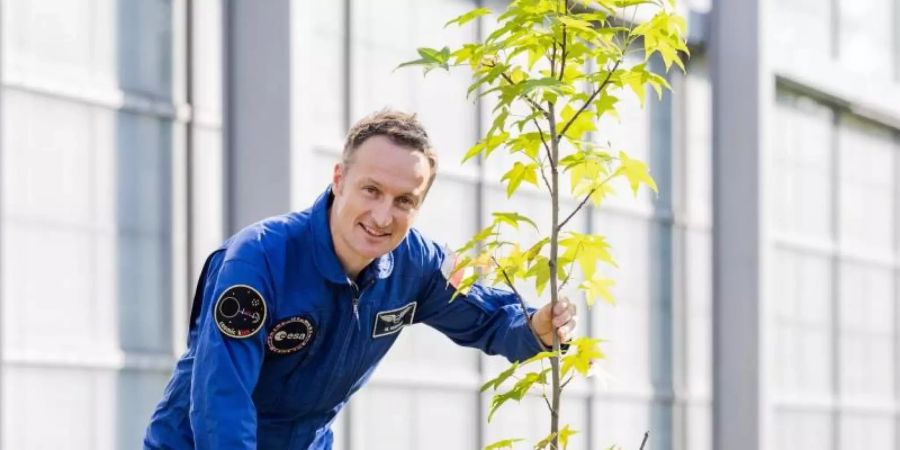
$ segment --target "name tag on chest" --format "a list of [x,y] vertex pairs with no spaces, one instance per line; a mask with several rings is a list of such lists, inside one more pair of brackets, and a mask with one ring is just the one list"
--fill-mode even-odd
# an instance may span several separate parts
[[375,338],[386,336],[399,332],[405,326],[413,323],[417,302],[411,302],[399,308],[378,312],[375,319],[374,327],[372,337]]

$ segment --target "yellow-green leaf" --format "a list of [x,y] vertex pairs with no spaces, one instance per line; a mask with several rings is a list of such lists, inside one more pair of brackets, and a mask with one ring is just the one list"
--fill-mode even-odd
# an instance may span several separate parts
[[477,8],[455,18],[447,22],[444,27],[454,24],[456,24],[460,26],[481,16],[489,14],[493,11],[487,8]]
[[515,212],[495,212],[491,214],[498,223],[505,223],[516,229],[518,229],[519,222],[524,222],[532,226],[537,231],[539,231],[535,222],[528,217]]
[[567,447],[570,437],[578,433],[579,431],[570,429],[569,425],[567,423],[559,432],[559,442],[563,449],[563,450],[567,449]]
[[564,239],[560,239],[560,246],[565,249],[561,257],[570,261],[577,261],[586,279],[591,279],[595,272],[597,262],[604,262],[616,267],[616,263],[609,251],[610,246],[603,236],[595,234],[587,234],[575,232],[569,232],[568,236]]
[[615,304],[615,299],[610,290],[615,283],[614,280],[595,275],[590,279],[583,282],[579,287],[585,291],[586,297],[586,301],[589,307],[592,307],[598,297],[610,304]]
[[545,257],[541,256],[537,256],[534,262],[526,274],[527,278],[534,277],[535,279],[535,283],[536,293],[541,296],[549,280],[550,276],[549,260]]
[[557,353],[552,351],[544,351],[539,353],[525,361],[521,363],[522,366],[539,361],[546,359],[551,358],[557,355]]
[[605,358],[605,355],[600,348],[601,339],[586,337],[581,337],[573,339],[570,343],[569,353],[562,358],[562,364],[561,371],[564,376],[574,369],[583,376],[588,376],[591,366],[594,361]]
[[658,188],[654,180],[650,175],[649,170],[646,164],[639,160],[629,158],[625,152],[619,152],[620,166],[619,170],[625,175],[635,196],[640,184],[644,184],[654,191],[658,193]]
[[567,104],[565,105],[560,114],[562,119],[557,126],[557,132],[561,133],[563,129],[567,126],[566,135],[569,139],[577,140],[581,139],[585,133],[596,130],[596,126],[593,119],[593,112],[586,109],[582,111],[576,116],[577,110]]
[[510,197],[515,192],[522,182],[527,182],[536,186],[537,186],[537,175],[538,165],[534,163],[524,164],[520,162],[515,162],[512,169],[509,170],[501,179],[501,181],[508,181],[507,190],[507,196]]
[[489,380],[481,386],[480,392],[484,392],[489,389],[497,390],[501,386],[503,382],[510,378],[519,367],[519,363],[512,363],[508,368],[501,372],[498,376],[493,379]]
[[512,449],[514,443],[524,441],[524,439],[518,438],[512,438],[510,439],[506,439],[495,442],[485,447],[484,450],[493,450]]

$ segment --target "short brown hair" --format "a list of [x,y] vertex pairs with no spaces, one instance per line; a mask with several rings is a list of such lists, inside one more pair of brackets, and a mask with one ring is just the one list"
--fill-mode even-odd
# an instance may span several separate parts
[[348,131],[342,154],[342,162],[345,167],[349,166],[354,153],[363,142],[374,136],[386,136],[395,144],[423,153],[429,162],[431,172],[426,189],[427,194],[436,176],[438,162],[425,129],[417,119],[415,114],[410,114],[395,110],[383,109],[367,116],[355,123]]

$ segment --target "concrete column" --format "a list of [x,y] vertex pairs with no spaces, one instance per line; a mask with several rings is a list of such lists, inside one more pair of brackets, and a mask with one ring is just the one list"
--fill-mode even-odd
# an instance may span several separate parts
[[268,216],[282,213],[290,209],[291,185],[292,61],[291,0],[269,0],[262,2],[231,0],[226,3],[225,94],[225,122],[226,174],[224,181],[227,208],[225,232],[229,234]]
[[774,99],[773,79],[765,64],[764,0],[720,0],[712,4],[710,45],[713,92],[713,200],[714,207],[713,256],[714,271],[713,292],[713,449],[756,450],[769,448],[767,430],[765,316],[765,240],[766,110]]

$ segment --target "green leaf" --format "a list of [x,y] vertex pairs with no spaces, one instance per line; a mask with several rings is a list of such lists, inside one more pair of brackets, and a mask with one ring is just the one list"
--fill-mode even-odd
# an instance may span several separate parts
[[528,278],[534,277],[535,279],[536,294],[540,295],[542,294],[550,277],[549,259],[540,255],[535,258],[535,261],[529,269],[525,276]]
[[594,305],[598,297],[601,298],[609,304],[615,304],[615,299],[610,291],[611,287],[615,284],[614,280],[600,277],[595,275],[590,279],[582,283],[579,287],[585,291],[586,297],[586,302],[589,307]]
[[531,372],[527,373],[507,392],[493,396],[489,411],[488,422],[490,422],[494,414],[498,408],[510,400],[521,401],[533,385],[536,384],[547,385],[547,375],[551,369],[546,369],[540,372]]
[[561,16],[557,19],[569,28],[579,30],[588,33],[592,34],[597,33],[593,27],[590,22],[583,20],[578,19],[574,17],[565,16]]
[[618,119],[620,118],[617,110],[615,106],[619,99],[612,95],[602,92],[594,102],[596,118],[601,118],[604,114],[608,113]]
[[542,450],[548,448],[554,440],[556,433],[552,432],[546,436],[534,446],[534,450]]
[[493,135],[488,135],[478,143],[469,149],[463,158],[463,162],[481,154],[484,153],[485,158],[489,157],[491,153],[508,139],[509,133],[505,131],[502,131]]
[[640,184],[645,184],[654,191],[658,193],[658,188],[655,182],[649,173],[649,169],[645,163],[636,159],[631,159],[623,152],[619,152],[620,166],[620,170],[626,177],[635,196]]
[[539,230],[535,222],[528,217],[515,212],[492,212],[495,221],[508,224],[514,228],[518,229],[519,222],[524,222],[532,226],[537,232]]
[[524,441],[524,439],[516,438],[508,439],[498,441],[491,444],[485,447],[484,450],[493,450],[512,449],[514,443]]
[[544,351],[539,353],[525,361],[521,363],[522,366],[539,361],[546,359],[551,358],[557,355],[557,353],[552,351]]
[[447,22],[444,26],[445,28],[452,24],[456,24],[461,26],[481,16],[493,13],[490,9],[486,8],[477,8],[455,18]]
[[543,77],[545,78],[531,79],[518,84],[517,86],[520,86],[522,95],[526,95],[537,89],[546,89],[553,92],[562,93],[560,88],[564,85],[558,79],[551,77]]
[[530,159],[535,162],[538,161],[538,155],[543,144],[540,132],[528,132],[519,135],[511,141],[509,143],[508,147],[511,152],[522,152]]
[[534,163],[524,164],[520,162],[515,162],[512,169],[511,169],[501,178],[501,182],[508,180],[507,191],[507,196],[510,197],[516,191],[523,181],[537,186],[537,175],[538,165]]
[[516,370],[518,369],[519,365],[518,363],[512,363],[508,368],[503,371],[496,377],[488,381],[481,386],[480,392],[484,392],[489,389],[497,390],[502,384],[504,382],[513,375]]

